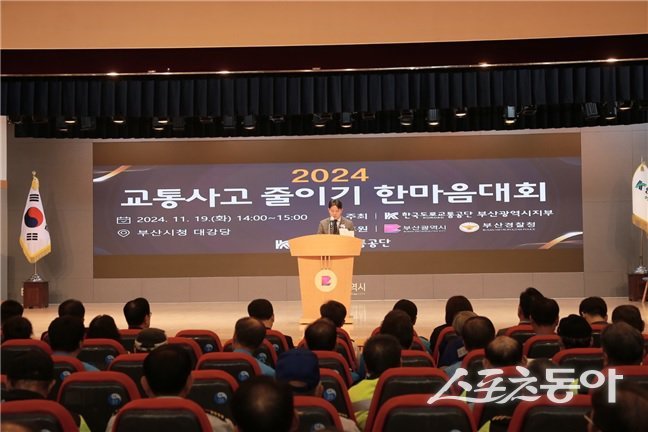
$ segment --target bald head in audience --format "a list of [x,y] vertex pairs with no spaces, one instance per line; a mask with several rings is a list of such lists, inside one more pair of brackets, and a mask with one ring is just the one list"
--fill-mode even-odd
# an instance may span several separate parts
[[270,377],[258,376],[243,382],[234,395],[232,402],[232,413],[239,430],[243,432],[288,432],[295,426],[294,405],[292,392],[286,383],[279,382]]
[[518,365],[523,366],[526,364],[526,359],[524,358],[521,344],[516,340],[507,336],[498,336],[486,346],[485,353],[484,366],[487,368],[514,366]]
[[335,324],[330,319],[321,318],[312,323],[306,328],[305,335],[306,344],[310,350],[317,351],[331,351],[335,350],[337,338],[337,333]]
[[266,334],[266,328],[261,321],[254,318],[246,317],[238,320],[235,325],[235,330],[233,340],[233,349],[242,349],[253,352],[262,344]]

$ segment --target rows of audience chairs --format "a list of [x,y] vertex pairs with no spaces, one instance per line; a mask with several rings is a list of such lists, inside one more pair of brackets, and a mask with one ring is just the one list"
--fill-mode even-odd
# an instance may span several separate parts
[[[593,430],[648,430],[648,355],[648,337],[634,320],[607,323],[607,313],[596,300],[598,321],[589,322],[587,313],[558,320],[557,302],[536,295],[527,314],[523,312],[525,290],[520,297],[520,323],[496,333],[489,319],[475,315],[467,299],[449,299],[446,309],[459,305],[428,340],[415,333],[416,307],[410,300],[400,300],[368,339],[362,352],[342,326],[340,303],[322,305],[322,318],[309,326],[295,349],[292,340],[271,326],[275,313],[268,314],[268,300],[254,300],[248,309],[250,317],[237,321],[233,338],[223,341],[213,330],[187,329],[167,337],[162,331],[150,327],[150,305],[141,308],[145,315],[138,326],[128,321],[127,309],[138,310],[133,300],[123,307],[130,329],[118,329],[115,338],[85,336],[73,356],[50,347],[59,336],[53,326],[38,339],[13,337],[2,343],[2,395],[9,394],[16,380],[4,372],[34,353],[51,358],[54,378],[45,398],[37,400],[17,400],[1,403],[3,430],[7,424],[32,430],[70,431],[85,427],[90,431],[183,430],[279,430],[283,420],[290,431],[337,430],[400,431],[408,427],[416,430],[499,431],[564,431]],[[609,384],[557,391],[564,402],[556,403],[546,391],[522,392],[523,397],[503,404],[490,400],[480,387],[488,381],[481,372],[495,368],[506,381],[502,388],[510,392],[520,380],[532,376],[545,385],[548,368],[574,368],[576,378],[588,373],[609,377],[613,370],[624,379],[618,384],[619,408],[601,400],[603,391],[610,395]],[[144,375],[148,355],[170,345],[188,359],[191,371],[186,396],[174,398],[153,397]],[[278,374],[295,350],[310,352],[315,360],[320,390],[304,392],[299,379],[282,382]],[[606,346],[606,332],[639,333],[642,355],[626,364],[614,358],[616,350],[627,351],[620,337],[615,347]],[[254,406],[270,405],[275,418],[281,414],[287,388],[294,419],[275,419],[266,412],[254,413]],[[367,398],[357,399],[357,389],[372,379],[376,381]],[[262,338],[251,345],[248,341],[261,325]],[[206,413],[224,420],[218,429]],[[463,382],[455,377],[457,370],[466,370]],[[615,429],[604,429],[610,420],[616,422]],[[631,415],[623,411],[628,404],[634,405]],[[389,363],[386,359],[395,352],[397,361]],[[261,304],[263,313],[254,310],[254,302]],[[296,356],[290,366],[301,369]],[[547,316],[541,316],[541,305],[546,306]],[[278,378],[265,377],[270,369]],[[575,346],[588,338],[587,345]],[[163,340],[155,339],[161,331]],[[155,336],[148,342],[144,336]]]

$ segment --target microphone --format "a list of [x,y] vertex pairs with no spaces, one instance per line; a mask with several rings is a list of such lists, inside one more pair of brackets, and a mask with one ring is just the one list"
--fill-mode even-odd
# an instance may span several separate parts
[[329,234],[335,234],[335,223],[336,223],[334,218],[332,217],[331,216],[329,223]]

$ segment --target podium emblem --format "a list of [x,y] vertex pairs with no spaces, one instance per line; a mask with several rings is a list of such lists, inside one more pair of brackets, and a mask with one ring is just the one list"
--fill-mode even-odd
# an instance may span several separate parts
[[324,269],[315,274],[315,285],[320,291],[328,293],[332,291],[336,288],[338,281],[336,274],[332,271],[328,269]]

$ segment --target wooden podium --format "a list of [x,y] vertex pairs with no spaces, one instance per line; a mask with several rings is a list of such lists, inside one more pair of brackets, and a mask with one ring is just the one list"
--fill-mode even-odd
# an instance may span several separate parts
[[25,281],[23,284],[23,306],[26,308],[47,308],[49,305],[49,294],[48,290],[49,286],[47,281],[41,281],[37,282]]
[[339,235],[320,234],[297,237],[289,241],[291,256],[298,256],[298,262],[302,308],[301,324],[308,324],[320,317],[319,309],[322,304],[330,300],[336,300],[343,304],[350,311],[351,292],[354,257],[360,255],[363,240],[357,238]]

